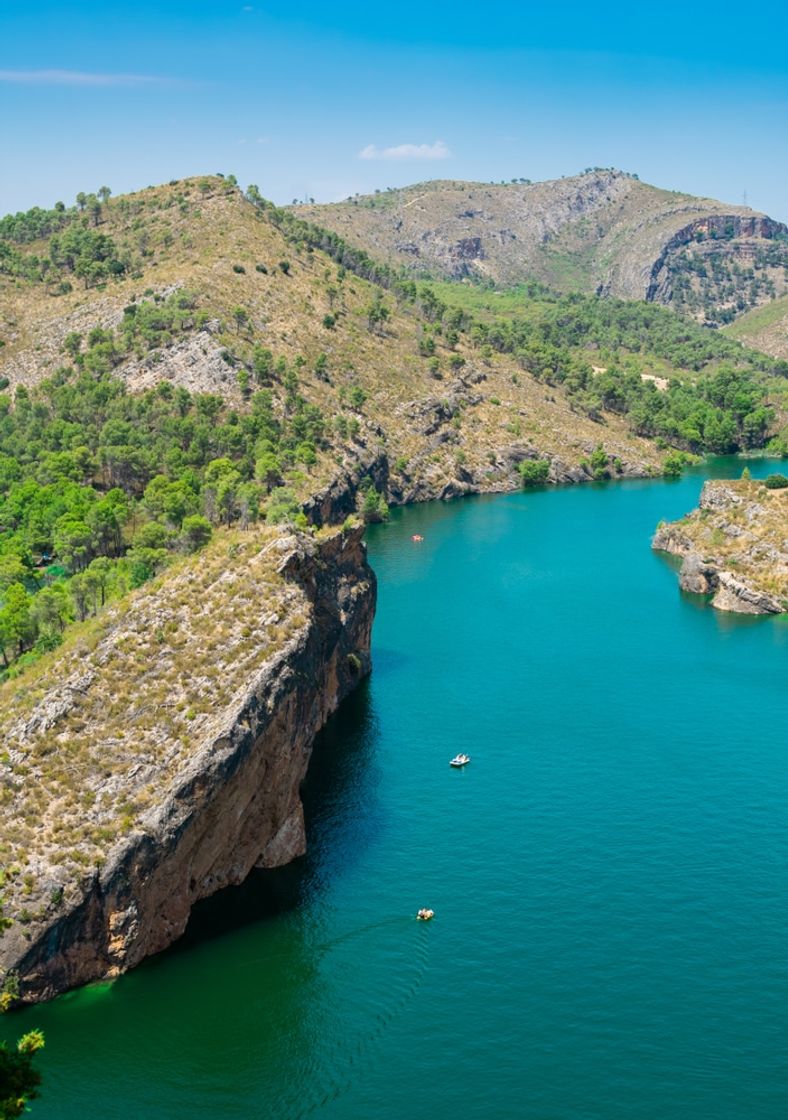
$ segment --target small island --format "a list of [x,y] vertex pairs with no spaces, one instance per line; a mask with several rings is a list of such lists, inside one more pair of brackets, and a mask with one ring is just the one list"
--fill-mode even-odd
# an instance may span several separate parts
[[788,481],[782,475],[773,475],[764,482],[745,477],[735,481],[709,481],[704,484],[698,508],[679,521],[661,524],[652,541],[652,548],[681,557],[680,584],[683,591],[712,595],[712,605],[721,610],[752,614],[777,614],[788,611]]

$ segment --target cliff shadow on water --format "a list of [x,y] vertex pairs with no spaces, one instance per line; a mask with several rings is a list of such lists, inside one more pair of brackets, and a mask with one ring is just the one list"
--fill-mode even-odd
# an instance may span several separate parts
[[280,868],[253,870],[241,885],[224,889],[194,906],[185,934],[155,960],[159,961],[185,953],[207,942],[299,908],[328,886],[340,869],[348,866],[348,853],[360,856],[376,830],[379,815],[376,792],[379,778],[372,759],[377,724],[370,681],[366,677],[344,701],[316,738],[302,793],[307,836],[307,854]]

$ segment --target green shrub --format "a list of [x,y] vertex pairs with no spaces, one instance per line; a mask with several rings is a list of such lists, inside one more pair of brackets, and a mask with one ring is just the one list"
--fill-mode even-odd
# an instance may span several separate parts
[[519,464],[518,468],[521,478],[524,487],[539,485],[546,483],[549,477],[550,463],[548,460],[525,460]]
[[363,499],[361,512],[363,518],[366,523],[380,522],[388,519],[389,511],[384,495],[370,486],[366,491]]
[[348,402],[350,407],[356,411],[360,411],[364,404],[367,398],[366,392],[359,386],[354,386],[350,391],[348,395]]
[[181,531],[181,541],[186,551],[194,552],[202,548],[210,541],[213,531],[210,522],[204,517],[200,515],[192,515],[184,518]]
[[600,443],[592,452],[589,460],[589,464],[594,477],[597,480],[608,477],[609,473],[607,469],[609,461],[609,457]]
[[680,477],[686,464],[691,461],[691,457],[684,452],[677,450],[671,450],[666,456],[663,465],[663,476],[669,478],[675,478]]
[[297,499],[292,491],[285,487],[279,487],[271,491],[266,510],[266,520],[268,524],[280,524],[291,523],[301,527],[306,527],[306,518]]

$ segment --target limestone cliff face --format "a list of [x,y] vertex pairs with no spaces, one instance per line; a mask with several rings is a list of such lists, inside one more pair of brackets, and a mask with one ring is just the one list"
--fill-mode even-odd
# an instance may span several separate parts
[[755,214],[748,216],[735,213],[705,215],[683,226],[658,247],[652,263],[643,269],[639,282],[647,301],[670,304],[673,295],[670,273],[671,258],[686,246],[695,244],[698,238],[708,238],[707,248],[718,256],[723,255],[749,263],[749,255],[753,243],[767,243],[786,232],[786,226],[763,215]]
[[342,699],[370,669],[370,640],[376,594],[375,577],[367,563],[360,530],[335,535],[317,544],[305,537],[285,556],[280,570],[287,579],[297,581],[310,605],[306,623],[253,679],[245,679],[211,735],[197,744],[158,804],[139,822],[139,826],[111,850],[103,867],[71,893],[57,911],[26,925],[16,922],[0,940],[0,968],[17,973],[23,1000],[42,1000],[86,982],[117,975],[171,944],[184,932],[193,903],[229,885],[241,883],[254,866],[277,867],[304,853],[304,821],[299,791],[309,760],[314,736]]
[[653,548],[682,558],[679,580],[682,591],[712,595],[712,603],[717,609],[745,614],[776,614],[788,610],[788,490],[769,490],[760,483],[742,480],[734,482],[709,481],[704,484],[698,509],[680,521],[660,526],[652,541]]

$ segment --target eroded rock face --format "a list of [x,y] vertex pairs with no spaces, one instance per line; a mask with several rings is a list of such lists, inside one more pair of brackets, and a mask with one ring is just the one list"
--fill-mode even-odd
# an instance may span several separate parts
[[729,571],[720,571],[717,578],[717,587],[712,604],[719,609],[749,614],[773,614],[782,613],[784,607],[776,597],[768,594],[745,582]]
[[652,548],[682,557],[679,579],[681,590],[713,596],[712,605],[721,610],[750,614],[779,614],[788,608],[788,491],[769,491],[761,484],[746,480],[733,482],[708,481],[704,484],[698,509],[679,522],[660,526],[652,541]]
[[273,867],[289,862],[306,850],[300,791],[315,735],[342,699],[370,669],[370,641],[376,594],[375,577],[367,563],[361,530],[335,535],[317,544],[305,537],[283,558],[282,573],[300,584],[312,608],[307,622],[256,678],[241,683],[219,731],[198,744],[161,801],[141,820],[141,826],[115,846],[101,870],[83,882],[79,895],[42,921],[12,926],[0,941],[0,968],[17,972],[23,1000],[42,1000],[89,981],[115,976],[171,944],[184,932],[193,904],[227,886],[241,883],[254,866]]
[[780,223],[760,214],[744,215],[738,213],[705,215],[683,226],[664,242],[652,264],[646,285],[645,300],[670,304],[673,295],[670,273],[670,261],[687,246],[695,244],[698,237],[711,239],[707,248],[712,254],[727,256],[733,259],[746,258],[749,247],[747,243],[756,240],[766,243],[785,233],[785,227]]
[[718,586],[718,571],[713,565],[705,563],[697,553],[691,552],[685,556],[680,571],[679,579],[682,590],[698,594],[709,594],[715,592]]
[[[192,393],[214,393],[218,391],[231,398],[238,394],[236,372],[224,360],[222,347],[218,345],[209,329],[202,329],[162,350],[155,350],[144,357],[126,362],[119,372],[132,392],[141,392],[155,387],[163,381],[169,381],[172,385],[188,389]],[[218,326],[214,321],[211,328]]]

